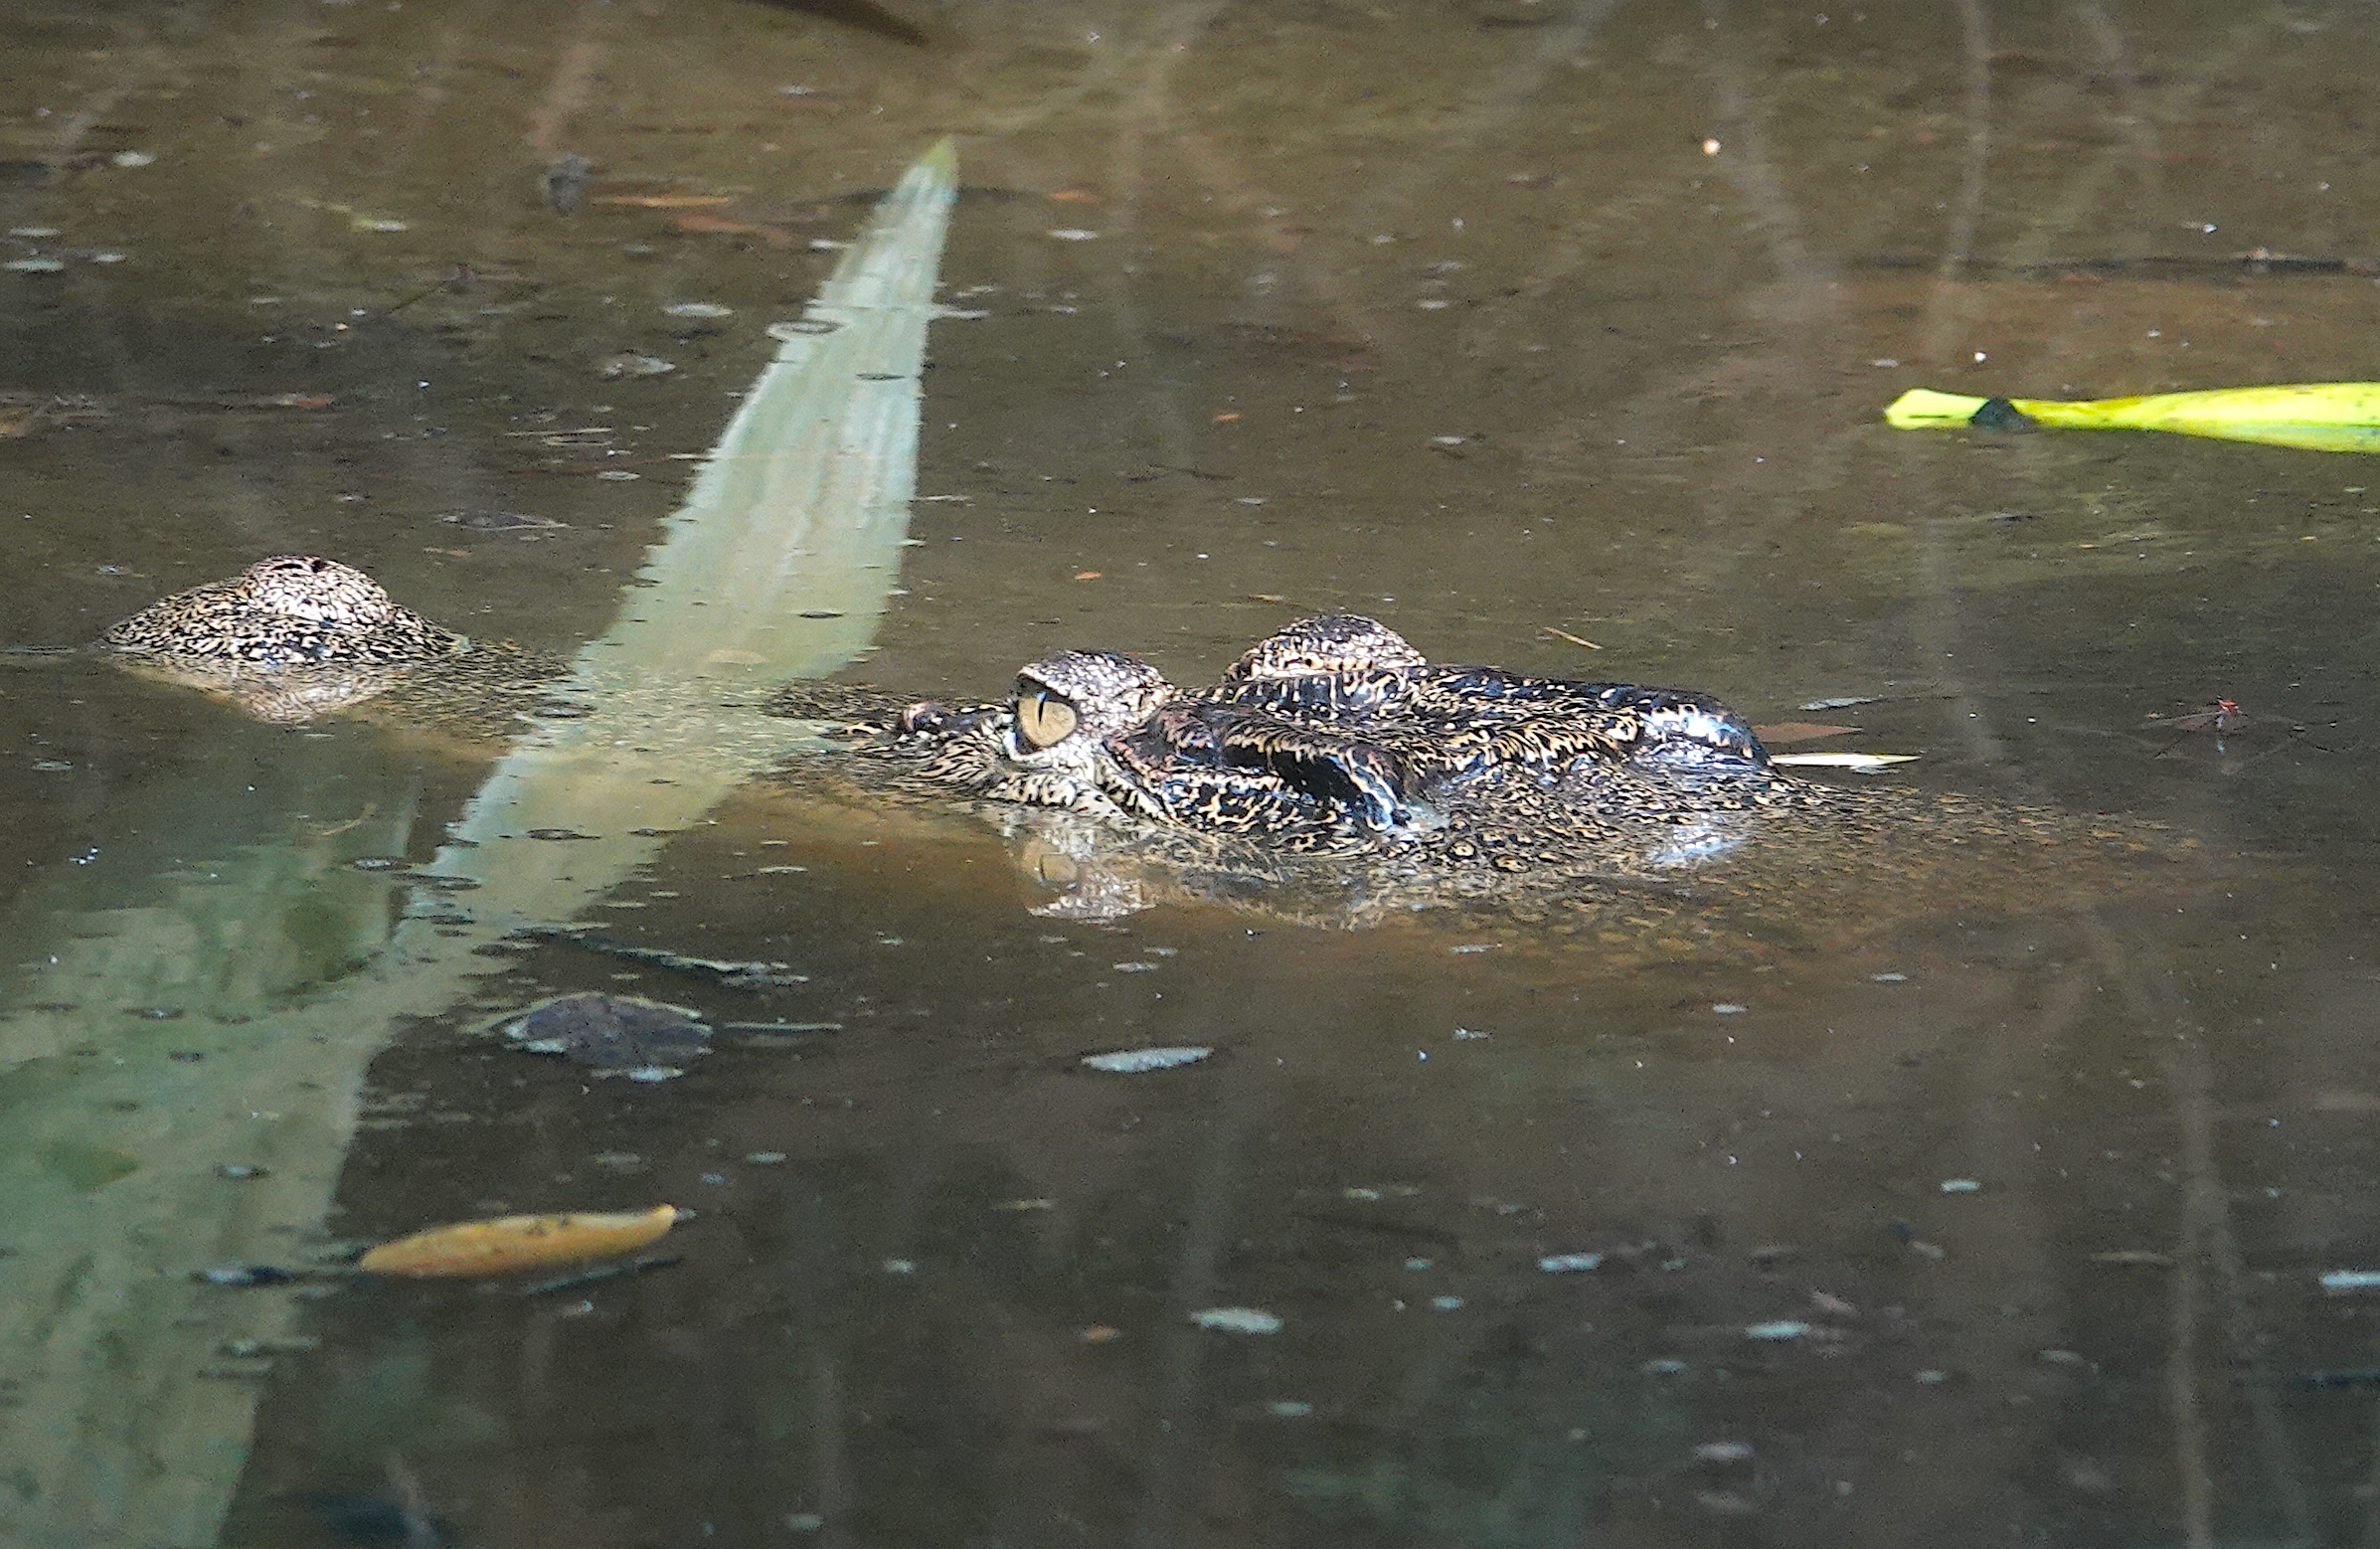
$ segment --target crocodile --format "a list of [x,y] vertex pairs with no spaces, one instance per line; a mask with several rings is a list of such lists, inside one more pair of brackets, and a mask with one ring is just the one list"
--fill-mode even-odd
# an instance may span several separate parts
[[2194,846],[2154,825],[1902,787],[1832,784],[1778,770],[1743,717],[1701,693],[1433,664],[1387,625],[1353,614],[1295,622],[1256,646],[1208,689],[1179,689],[1138,659],[1112,652],[1060,651],[1024,667],[1007,702],[951,707],[831,684],[788,684],[769,709],[831,726],[838,756],[795,759],[773,776],[778,789],[801,800],[867,804],[912,797],[970,800],[1012,840],[1027,871],[1051,891],[1036,907],[1058,917],[1105,919],[1167,901],[1217,902],[1325,927],[1373,926],[1424,911],[1484,909],[1680,954],[1694,945],[1881,924],[1916,914],[2059,908],[2133,890]]
[[[1836,919],[2000,903],[2030,907],[2093,898],[2191,847],[2152,826],[1910,789],[1830,784],[1776,769],[1745,718],[1701,693],[1433,663],[1387,624],[1352,613],[1295,621],[1255,645],[1207,688],[1180,688],[1137,657],[1101,649],[1056,651],[1022,668],[1006,700],[955,707],[822,681],[784,685],[764,708],[830,731],[823,743],[787,734],[788,759],[765,782],[778,794],[847,806],[928,801],[992,817],[1052,896],[1039,906],[1054,914],[1101,918],[1168,898],[1218,901],[1329,926],[1365,925],[1444,906],[1566,919],[1640,938],[1647,927],[1704,934],[1722,913]],[[502,736],[520,730],[565,668],[555,657],[464,637],[404,608],[360,571],[309,556],[273,556],[237,577],[170,596],[109,630],[99,643],[128,668],[211,691],[257,718],[292,723],[363,706],[377,719]]]
[[559,658],[504,642],[479,641],[443,627],[397,602],[379,583],[359,569],[316,556],[278,555],[257,561],[240,574],[168,596],[108,628],[96,643],[116,663],[141,676],[202,690],[268,724],[301,724],[372,703],[376,720],[425,725],[482,742],[513,735],[568,665]]
[[[845,738],[879,740],[883,754],[917,759],[916,773],[992,799],[1140,818],[1204,833],[1251,837],[1291,852],[1336,851],[1398,841],[1445,824],[1441,798],[1486,779],[1544,790],[1624,768],[1643,777],[1646,793],[1711,802],[1771,795],[1767,753],[1742,717],[1708,696],[1636,685],[1532,677],[1491,668],[1433,665],[1389,626],[1358,614],[1333,614],[1297,621],[1255,645],[1209,690],[1183,691],[1139,659],[1111,651],[1061,650],[1022,668],[1008,703],[953,710],[929,701],[844,727]],[[798,713],[797,689],[779,697],[779,713]]]

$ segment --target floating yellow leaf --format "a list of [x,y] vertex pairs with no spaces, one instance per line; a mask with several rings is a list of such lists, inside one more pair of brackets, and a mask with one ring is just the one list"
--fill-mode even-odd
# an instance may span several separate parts
[[2325,383],[2220,389],[2080,402],[1966,397],[1914,388],[1885,410],[1887,424],[1904,429],[1949,428],[1965,425],[2001,429],[2029,426],[2058,429],[2150,430],[2326,451],[2380,452],[2380,383]]
[[623,1254],[647,1245],[667,1233],[682,1213],[666,1204],[644,1212],[632,1212],[504,1217],[435,1227],[380,1246],[365,1254],[358,1264],[365,1272],[418,1278],[491,1276],[567,1265]]

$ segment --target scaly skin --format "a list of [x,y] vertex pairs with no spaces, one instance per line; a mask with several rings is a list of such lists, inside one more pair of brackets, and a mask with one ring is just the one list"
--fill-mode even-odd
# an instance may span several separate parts
[[307,556],[277,556],[257,562],[239,576],[170,596],[108,629],[99,642],[110,650],[147,656],[248,663],[266,668],[331,664],[394,665],[434,660],[462,653],[468,640],[397,604],[369,575],[336,562]]

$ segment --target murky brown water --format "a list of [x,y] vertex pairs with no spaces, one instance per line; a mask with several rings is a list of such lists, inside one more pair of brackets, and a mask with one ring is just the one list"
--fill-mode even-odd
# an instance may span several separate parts
[[[671,1268],[542,1297],[466,1286],[302,1288],[291,1354],[157,1371],[113,1335],[59,1339],[74,1290],[8,1279],[0,1415],[113,1462],[75,1488],[0,1457],[0,1530],[29,1545],[117,1545],[186,1456],[146,1433],[23,1404],[62,1362],[184,1423],[231,1494],[224,1544],[383,1541],[323,1497],[411,1498],[468,1545],[2252,1544],[2380,1542],[2379,1357],[2367,1302],[2321,1292],[2320,1271],[2380,1267],[2370,714],[2380,476],[2364,459],[2160,437],[1913,435],[1877,420],[1903,388],[2062,397],[2370,375],[2380,295],[2368,270],[2255,272],[2242,253],[2374,257],[2368,19],[2344,4],[1772,7],[1498,0],[1271,4],[885,0],[932,38],[913,46],[847,10],[736,2],[216,4],[16,7],[0,30],[0,257],[63,265],[0,273],[1,641],[69,646],[157,596],[283,550],[333,553],[460,628],[561,648],[597,632],[735,402],[881,190],[944,133],[963,159],[942,294],[976,316],[935,323],[910,559],[864,677],[929,693],[985,694],[1052,645],[1128,647],[1195,681],[1300,608],[1375,611],[1439,657],[1706,688],[1767,722],[1845,696],[1863,748],[1923,754],[1908,781],[2171,822],[2210,858],[2078,913],[1984,885],[1963,913],[1811,921],[1768,950],[1650,963],[1513,921],[1327,932],[1251,912],[1173,905],[1105,925],[1056,919],[995,837],[961,825],[832,823],[765,789],[726,805],[593,915],[610,939],[807,975],[754,990],[555,942],[495,963],[470,1003],[388,1027],[327,1222],[228,1204],[189,1262],[290,1261],[316,1243],[502,1211],[691,1206]],[[59,1198],[121,1231],[104,1198],[125,1176],[256,1159],[170,1144],[183,1116],[278,1117],[246,1089],[185,1092],[196,1027],[236,1036],[250,1005],[335,1007],[365,978],[399,893],[352,857],[429,854],[485,766],[460,751],[358,724],[273,729],[72,658],[8,661],[0,838],[11,948],[0,1107],[92,1080],[87,1132],[6,1160],[0,1254]],[[627,988],[738,1023],[837,1023],[837,1031],[736,1033],[670,1084],[603,1083],[491,1044],[486,1016],[557,990]],[[155,914],[265,854],[302,882],[284,913],[196,934]],[[1194,1069],[1100,1077],[1079,1055],[1151,1043],[1218,1047]],[[110,938],[144,1016],[59,976]],[[234,1334],[289,1291],[222,1291],[172,1315]],[[595,164],[576,214],[546,205],[539,171],[568,152]],[[2252,718],[2223,735],[2143,727],[2223,697]],[[1211,1307],[1265,1308],[1276,1333],[1196,1327]],[[440,518],[488,510],[564,522],[524,535]]]

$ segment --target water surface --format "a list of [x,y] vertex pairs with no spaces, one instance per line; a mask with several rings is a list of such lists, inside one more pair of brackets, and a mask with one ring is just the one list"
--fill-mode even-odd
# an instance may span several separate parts
[[[10,965],[0,1100],[20,1115],[0,1239],[25,1264],[301,1262],[316,1246],[497,1211],[689,1206],[676,1265],[563,1293],[367,1284],[220,1292],[156,1277],[154,1362],[52,1280],[0,1270],[9,1531],[41,1545],[211,1542],[277,1548],[334,1541],[356,1497],[447,1521],[462,1544],[1439,1545],[2365,1542],[2380,1534],[2368,1307],[2315,1278],[2375,1260],[2369,601],[2380,574],[2363,460],[2166,437],[1895,433],[1877,417],[1902,389],[2070,397],[2371,375],[2375,181],[2362,120],[2373,45],[2348,6],[1511,4],[895,3],[927,44],[829,7],[408,3],[36,7],[0,21],[0,222],[9,258],[63,265],[0,273],[0,460],[12,503],[0,639],[71,646],[158,595],[289,550],[332,554],[469,632],[564,650],[601,631],[703,450],[884,188],[945,133],[961,154],[907,563],[861,677],[925,694],[982,696],[1055,645],[1128,647],[1193,682],[1300,610],[1373,611],[1439,657],[1711,690],[1759,719],[1855,722],[1858,747],[1923,755],[1894,779],[2170,825],[2204,862],[2119,873],[2088,908],[1984,880],[1958,908],[1845,910],[1722,952],[1625,950],[1521,920],[1423,917],[1357,932],[1202,904],[1072,920],[997,834],[957,817],[827,815],[756,785],[587,915],[604,939],[807,976],[753,989],[563,942],[490,956],[455,995],[356,1028],[408,893],[376,858],[428,859],[490,756],[356,721],[276,729],[74,658],[11,658],[0,774]],[[666,1084],[598,1081],[492,1041],[494,1012],[567,989],[635,990],[748,1028]],[[1081,1054],[1173,1043],[1218,1050],[1189,1069],[1100,1077]],[[110,1203],[162,1171],[221,1212],[164,1220]],[[540,173],[570,153],[594,165],[583,205],[553,209]],[[2250,717],[2223,733],[2151,726],[2223,698]],[[265,1359],[206,1353],[263,1333],[312,1342]],[[1272,1334],[1194,1324],[1221,1306],[1274,1313]],[[2260,270],[2253,251],[2347,263]]]

